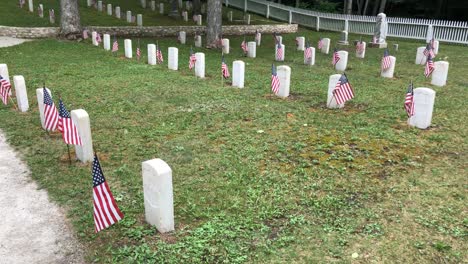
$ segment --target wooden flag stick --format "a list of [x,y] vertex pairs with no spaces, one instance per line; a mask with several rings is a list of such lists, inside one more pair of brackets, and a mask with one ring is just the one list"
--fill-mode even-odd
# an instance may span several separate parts
[[[222,71],[221,78],[222,87],[224,87],[224,78],[223,73]],[[224,55],[224,54],[222,50],[221,49],[222,53],[221,51],[222,55],[222,59]]]
[[67,144],[68,155],[69,159],[69,165],[71,166],[72,165],[71,162],[71,155],[70,151],[69,144]]
[[15,110],[19,110],[17,106],[11,96],[9,96],[10,101],[12,102],[15,109]]

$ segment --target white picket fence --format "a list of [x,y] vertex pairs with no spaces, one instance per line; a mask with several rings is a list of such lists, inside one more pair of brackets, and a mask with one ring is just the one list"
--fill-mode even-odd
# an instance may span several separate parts
[[[237,8],[246,12],[250,12],[262,15],[266,17],[297,24],[318,30],[341,31],[346,31],[353,33],[367,35],[373,35],[376,17],[371,16],[349,15],[318,12],[296,8],[262,0],[222,0],[225,5]],[[468,44],[468,22],[405,18],[387,17],[388,27],[387,35],[391,37],[424,40],[428,41],[433,37],[440,41],[452,43]]]

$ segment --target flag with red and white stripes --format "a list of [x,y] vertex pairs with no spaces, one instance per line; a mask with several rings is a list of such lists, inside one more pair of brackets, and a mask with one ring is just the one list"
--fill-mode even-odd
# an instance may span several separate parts
[[427,78],[431,75],[434,70],[434,64],[432,58],[432,57],[429,53],[429,57],[428,55],[427,59],[424,72],[425,77]]
[[156,56],[157,64],[162,64],[164,61],[163,55],[159,45],[157,47]]
[[423,55],[427,57],[430,55],[433,59],[435,56],[433,49],[433,45],[430,41],[430,43],[427,43],[426,47],[423,52]]
[[335,65],[339,62],[340,58],[339,54],[337,49],[335,47],[332,60],[332,64]]
[[271,89],[276,95],[279,91],[280,84],[279,77],[277,75],[276,67],[273,63],[272,65],[271,74]]
[[409,118],[410,117],[414,115],[414,99],[413,84],[411,83],[408,88],[407,91],[405,98],[404,107]]
[[88,39],[89,38],[88,34],[88,31],[87,30],[83,30],[83,39]]
[[318,42],[318,48],[320,51],[323,47],[323,41],[321,37]]
[[244,39],[241,44],[241,47],[245,55],[246,53],[247,55],[248,49],[245,39]]
[[362,40],[361,40],[357,42],[356,47],[356,52],[360,54],[362,54],[364,51],[364,42],[363,44]]
[[110,189],[104,177],[97,155],[95,155],[94,158],[92,170],[93,184],[93,215],[96,233],[110,226],[119,221],[124,217],[117,205]]
[[102,41],[101,37],[99,33],[97,33],[96,36],[96,41],[99,45],[100,41],[101,43]]
[[0,75],[0,95],[2,99],[3,104],[7,105],[9,97],[10,97],[11,85],[9,81],[5,79]]
[[385,71],[390,68],[391,64],[391,62],[388,49],[385,49],[384,52],[381,62],[381,67],[382,71]]
[[282,46],[278,41],[277,45],[276,56],[276,60],[282,60],[283,58],[283,54],[284,54]]
[[354,97],[354,93],[352,88],[345,74],[342,74],[333,91],[333,96],[334,96],[337,103],[338,104],[342,104],[351,99]]
[[57,129],[62,133],[62,137],[64,141],[66,144],[77,145],[82,145],[82,141],[77,129],[68,111],[65,107],[61,99],[59,101],[59,116]]
[[48,131],[55,131],[57,127],[59,116],[57,109],[49,93],[45,87],[43,88],[43,92],[44,100],[43,98],[44,110],[44,120],[45,129]]
[[190,50],[189,64],[189,68],[190,70],[194,67],[196,62],[196,58],[195,53],[194,54],[192,47]]
[[310,43],[308,42],[307,41],[306,46],[304,52],[304,61],[309,62],[311,61],[312,57],[312,47],[310,47]]
[[112,48],[112,52],[117,52],[119,50],[119,46],[116,36],[114,36],[114,39]]
[[223,79],[224,78],[226,79],[230,77],[230,75],[228,67],[226,63],[225,64],[224,54],[222,57],[222,62],[221,66]]
[[136,55],[138,62],[140,59],[141,55],[141,51],[140,47],[137,47],[136,51]]

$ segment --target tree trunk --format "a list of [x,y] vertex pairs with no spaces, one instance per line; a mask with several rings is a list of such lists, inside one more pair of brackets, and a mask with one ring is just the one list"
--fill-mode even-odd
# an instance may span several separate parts
[[60,32],[60,36],[71,40],[79,38],[81,35],[81,31],[80,16],[78,6],[78,0],[60,0],[61,9]]
[[363,4],[363,0],[357,0],[357,5],[358,9],[357,10],[357,14],[361,15],[362,13]]
[[374,16],[378,15],[377,14],[378,8],[379,6],[380,0],[374,0],[374,4],[372,14]]
[[380,4],[379,13],[383,13],[385,12],[385,8],[387,0],[381,0]]
[[363,7],[362,15],[366,15],[367,11],[367,7],[368,7],[369,0],[365,0],[364,9]]
[[217,48],[221,46],[219,39],[222,34],[222,4],[221,0],[208,0],[207,7],[207,15],[206,38],[206,48]]
[[344,3],[343,8],[343,14],[346,14],[347,10],[347,0],[344,0],[344,1],[343,5]]
[[193,15],[197,15],[201,14],[201,0],[193,0],[192,3],[193,7],[192,5],[193,11]]
[[295,7],[298,8],[300,7],[300,0],[296,0],[295,3]]
[[347,0],[346,14],[347,14],[351,15],[352,13],[352,7],[353,1],[351,0]]

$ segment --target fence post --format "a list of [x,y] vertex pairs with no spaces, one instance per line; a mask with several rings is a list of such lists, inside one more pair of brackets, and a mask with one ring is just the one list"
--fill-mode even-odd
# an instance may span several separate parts
[[320,17],[319,16],[315,17],[317,18],[316,25],[316,30],[319,31],[320,27]]
[[271,5],[267,4],[266,17],[268,19],[269,19],[270,13],[270,6]]
[[247,12],[247,0],[244,0],[244,12]]
[[349,27],[349,23],[347,19],[345,20],[344,31],[348,32],[349,30],[348,31]]
[[292,12],[293,11],[289,10],[289,21],[288,21],[290,25],[292,22]]
[[429,43],[431,40],[433,36],[433,27],[432,25],[428,25],[428,27],[426,37],[426,43]]

